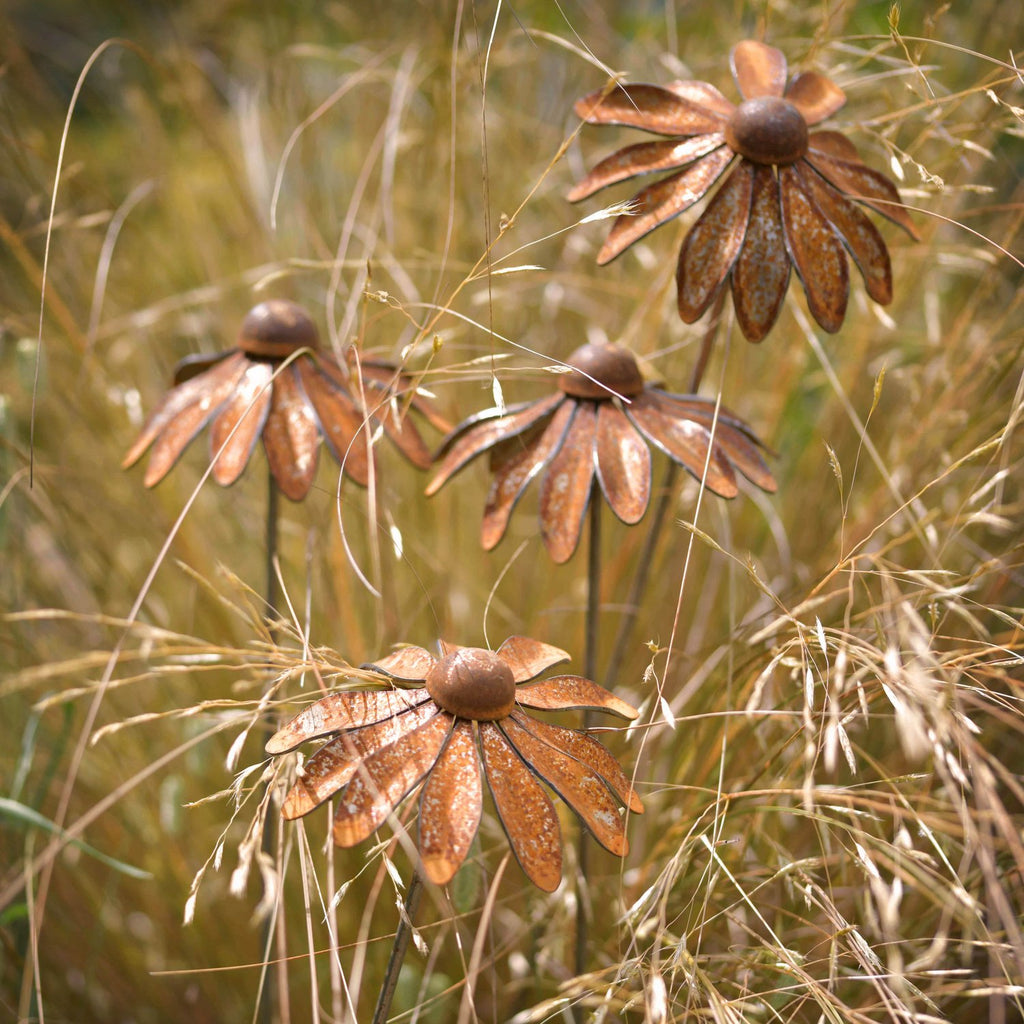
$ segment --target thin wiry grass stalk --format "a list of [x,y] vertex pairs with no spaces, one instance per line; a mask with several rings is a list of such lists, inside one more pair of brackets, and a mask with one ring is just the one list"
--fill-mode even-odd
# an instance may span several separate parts
[[418,908],[423,888],[422,879],[417,868],[413,872],[407,892],[403,912],[400,919],[386,970],[384,981],[380,991],[371,1024],[383,1024],[387,1017],[397,984],[400,971],[413,931],[412,920]]
[[[600,608],[601,558],[601,502],[597,493],[592,493],[589,505],[589,538],[584,653],[584,675],[590,679],[596,678],[598,625]],[[587,967],[591,913],[587,880],[590,858],[590,840],[584,828],[580,827],[577,851],[577,875],[578,879],[576,917],[575,974],[582,975]],[[588,710],[584,715],[584,729],[588,730],[593,725],[594,713]]]

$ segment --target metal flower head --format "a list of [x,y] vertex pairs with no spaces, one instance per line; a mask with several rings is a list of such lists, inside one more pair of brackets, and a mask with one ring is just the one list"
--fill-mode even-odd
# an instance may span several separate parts
[[683,242],[677,266],[678,311],[683,321],[693,323],[708,309],[729,278],[737,317],[744,334],[751,341],[763,340],[777,318],[788,287],[791,265],[801,278],[810,311],[823,330],[835,333],[844,321],[849,291],[847,249],[861,271],[869,296],[882,305],[892,301],[892,273],[887,248],[878,230],[851,198],[888,217],[916,238],[916,232],[891,180],[863,164],[854,145],[838,132],[809,130],[844,106],[846,95],[831,80],[815,72],[798,73],[787,83],[787,60],[779,50],[749,39],[735,46],[730,65],[743,102],[736,106],[712,85],[698,81],[677,81],[665,87],[647,84],[626,85],[589,94],[575,103],[575,111],[586,123],[636,127],[672,138],[624,147],[598,164],[568,195],[575,202],[607,186],[638,175],[670,170],[674,172],[637,193],[632,202],[636,213],[619,216],[598,256],[599,265],[609,262],[644,235],[699,202],[729,167],[733,168]]
[[[557,813],[541,782],[545,782],[571,807],[605,848],[621,857],[629,851],[619,805],[641,814],[644,809],[622,770],[608,750],[584,732],[546,724],[524,713],[524,709],[553,710],[581,708],[605,711],[633,720],[637,710],[587,679],[567,675],[529,682],[554,665],[569,659],[565,651],[519,635],[508,639],[495,651],[444,644],[440,660],[420,647],[406,647],[365,667],[388,677],[392,689],[331,694],[310,706],[270,738],[266,750],[281,755],[311,738],[338,734],[308,760],[284,802],[283,815],[289,820],[304,815],[338,792],[333,838],[340,847],[355,846],[378,828],[405,797],[420,786],[418,844],[424,876],[439,885],[449,882],[465,859],[482,817],[484,777],[513,851],[528,878],[546,892],[555,890],[561,878],[560,830]],[[394,684],[418,684],[416,689],[397,689]]]
[[[413,423],[396,407],[399,395],[443,431],[449,426],[413,387],[408,377],[388,363],[366,359],[346,368],[320,348],[316,326],[299,305],[283,300],[271,300],[254,307],[243,320],[235,348],[212,356],[190,357],[177,365],[174,385],[151,415],[123,461],[124,468],[133,465],[152,444],[153,449],[143,480],[152,487],[166,475],[195,436],[209,423],[213,478],[221,485],[234,484],[245,468],[261,435],[271,471],[282,492],[292,500],[303,500],[315,476],[321,436],[350,479],[364,486],[368,481],[369,440],[378,423],[410,462],[422,469],[430,465],[430,453]],[[362,383],[363,395],[352,394],[357,374]]]
[[573,370],[560,378],[559,390],[544,399],[503,409],[489,408],[459,425],[441,444],[439,470],[426,489],[429,496],[478,455],[489,450],[494,477],[486,502],[481,537],[484,549],[490,550],[503,538],[513,509],[532,480],[541,475],[540,518],[542,537],[553,560],[567,562],[577,547],[595,479],[616,516],[627,524],[636,524],[646,512],[651,492],[651,443],[724,498],[737,495],[736,469],[763,490],[775,491],[776,485],[758,449],[759,442],[745,424],[721,409],[715,422],[715,402],[695,395],[675,395],[645,382],[634,356],[622,346],[586,344],[571,354],[566,363]]

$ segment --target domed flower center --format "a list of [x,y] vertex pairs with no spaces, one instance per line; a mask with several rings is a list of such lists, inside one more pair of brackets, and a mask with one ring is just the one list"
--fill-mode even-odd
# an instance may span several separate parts
[[319,343],[317,330],[313,322],[301,307],[287,300],[274,299],[262,303],[250,310],[243,321],[237,340],[238,348],[248,355],[260,358],[284,359],[300,348],[317,348]]
[[446,656],[429,670],[425,682],[428,694],[441,708],[457,717],[490,722],[510,715],[514,705],[516,688],[511,668],[495,654],[487,650],[472,648],[462,648]]
[[562,391],[575,398],[598,400],[612,398],[614,394],[631,397],[640,393],[644,387],[644,381],[635,357],[624,347],[612,344],[606,345],[586,344],[576,349],[565,362],[576,371],[562,376],[559,385]]
[[789,101],[776,97],[761,97],[742,102],[736,109],[726,127],[726,139],[730,147],[740,155],[758,164],[784,165],[793,163],[805,155],[808,145],[808,126],[801,112]]

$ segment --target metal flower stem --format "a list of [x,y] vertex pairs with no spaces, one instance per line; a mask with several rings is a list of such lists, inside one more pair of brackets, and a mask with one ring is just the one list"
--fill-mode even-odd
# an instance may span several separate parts
[[[601,503],[597,494],[592,493],[589,505],[589,539],[587,585],[587,601],[585,621],[584,674],[588,679],[596,678],[598,623],[600,600],[601,554]],[[577,858],[580,883],[577,894],[576,929],[575,974],[580,975],[586,971],[590,920],[590,905],[586,882],[588,877],[590,840],[582,827],[579,832]],[[584,714],[584,729],[588,730],[593,724],[593,713],[587,710]]]
[[[670,459],[664,478],[660,495],[651,520],[630,589],[624,612],[614,643],[605,678],[609,685],[613,684],[621,668],[653,563],[654,554],[667,514],[678,473],[678,465]],[[690,392],[694,394],[698,391],[708,364],[712,347],[721,321],[727,289],[722,288],[714,303],[708,327],[703,336],[700,351],[691,377]]]
[[372,1024],[383,1024],[387,1017],[397,984],[400,971],[412,933],[412,921],[419,904],[423,886],[422,879],[418,869],[414,869],[409,885],[403,911],[396,932],[384,979],[372,1019]]
[[[276,644],[277,636],[276,621],[278,617],[277,605],[278,599],[277,551],[278,547],[279,490],[268,466],[268,483],[265,542],[266,552],[266,587],[265,591],[266,613],[270,622],[269,633],[271,644]],[[274,1003],[279,991],[283,991],[285,963],[283,956],[277,966],[270,965],[263,975],[263,983],[260,995],[260,1017],[263,1024],[269,1024],[274,1018]],[[261,842],[261,851],[276,861],[277,849],[277,830],[271,826],[268,819],[264,824]],[[270,914],[264,924],[261,949],[270,950],[275,916]],[[263,740],[264,746],[276,730],[278,723],[272,718],[265,722]],[[270,686],[269,676],[263,691],[265,697]]]

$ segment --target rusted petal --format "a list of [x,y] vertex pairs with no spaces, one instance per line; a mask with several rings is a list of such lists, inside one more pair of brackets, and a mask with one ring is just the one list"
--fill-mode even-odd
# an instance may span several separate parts
[[436,884],[443,885],[449,882],[465,859],[477,830],[481,816],[483,799],[480,761],[471,721],[457,721],[446,745],[422,790],[419,806],[419,848],[424,875]]
[[317,701],[298,714],[272,736],[264,748],[268,754],[275,755],[290,751],[307,740],[335,732],[365,727],[393,717],[428,701],[428,695],[424,689],[408,691],[402,690],[356,691],[331,694]]
[[590,124],[615,124],[638,128],[662,135],[694,135],[722,130],[725,118],[718,111],[700,106],[670,90],[652,84],[629,84],[615,87],[605,96],[601,90],[591,93],[577,101],[573,107],[578,117]]
[[315,474],[318,458],[320,434],[316,417],[309,401],[299,384],[292,364],[278,370],[272,386],[270,411],[262,434],[264,446],[272,474],[282,492],[291,500],[301,501],[308,492]]
[[517,687],[516,702],[522,706],[540,710],[558,710],[579,709],[605,711],[632,721],[638,717],[638,711],[629,704],[590,680],[580,676],[564,675]]
[[183,357],[174,367],[173,376],[173,382],[175,386],[200,375],[205,373],[218,363],[233,355],[237,355],[237,350],[231,349],[219,353],[207,354],[194,354]]
[[584,402],[579,404],[564,441],[545,472],[541,485],[540,502],[541,533],[549,554],[557,564],[568,560],[576,549],[580,536],[585,513],[590,497],[595,468],[596,414],[594,403]]
[[526,447],[516,452],[497,469],[487,496],[481,530],[481,544],[485,550],[491,550],[502,538],[513,510],[530,482],[544,467],[562,443],[575,409],[575,403],[566,399],[544,429],[542,434]]
[[563,399],[563,394],[556,392],[538,401],[513,407],[504,415],[498,415],[498,409],[489,409],[468,419],[458,426],[442,443],[439,454],[443,456],[436,474],[427,487],[425,492],[428,496],[436,493],[445,482],[477,456],[500,442],[518,436],[531,428],[556,408]]
[[860,270],[868,293],[873,300],[884,306],[892,301],[892,276],[890,259],[883,239],[871,220],[854,204],[846,199],[809,166],[796,165],[797,174],[816,205],[838,231]]
[[616,151],[596,165],[567,195],[569,201],[576,202],[612,184],[642,174],[647,174],[682,167],[724,144],[724,135],[720,132],[686,138],[635,144]]
[[266,422],[271,403],[273,366],[267,362],[250,362],[230,397],[221,407],[213,419],[210,435],[210,451],[215,460],[212,475],[217,483],[226,486],[235,482],[243,472]]
[[706,82],[693,80],[675,80],[665,87],[684,100],[698,107],[717,113],[723,120],[727,120],[735,110],[735,105],[729,100],[714,86]]
[[421,469],[427,469],[431,463],[431,454],[410,416],[409,408],[402,404],[398,398],[393,395],[380,395],[375,398],[370,410],[372,414],[383,426],[386,435],[412,464]]
[[738,493],[734,471],[716,443],[709,458],[709,427],[692,419],[675,417],[667,414],[645,395],[630,406],[626,414],[651,442],[686,469],[699,480],[704,479],[708,489],[723,497],[732,498]]
[[480,722],[479,731],[484,768],[497,813],[514,854],[523,870],[532,882],[545,892],[553,892],[560,882],[562,869],[561,836],[557,814],[550,798],[495,724]]
[[373,753],[361,761],[356,772],[339,797],[333,828],[334,841],[339,846],[350,847],[362,841],[384,822],[393,809],[420,781],[433,767],[453,725],[454,719],[447,714],[438,713],[423,725]]
[[776,321],[786,294],[790,273],[790,259],[785,244],[777,183],[772,168],[762,165],[755,168],[749,221],[745,240],[732,272],[731,284],[737,319],[744,335],[749,341],[758,342],[766,336]]
[[680,252],[677,270],[677,293],[679,316],[687,323],[695,322],[711,304],[741,249],[747,228],[752,195],[753,165],[745,160],[740,162],[723,184],[686,238]]
[[904,208],[896,187],[886,176],[857,161],[838,159],[819,150],[809,149],[806,158],[809,163],[842,193],[865,204],[900,226],[915,240],[919,237],[908,211]]
[[619,215],[597,257],[598,265],[605,265],[643,236],[697,203],[720,176],[733,158],[732,151],[723,145],[676,173],[638,192],[631,200],[633,213]]
[[557,748],[596,772],[625,806],[635,813],[643,813],[643,805],[618,762],[606,748],[595,739],[584,732],[551,725],[515,712],[513,716],[518,724],[548,745]]
[[624,857],[628,852],[628,845],[618,808],[607,786],[598,774],[579,761],[540,740],[510,717],[498,725],[509,742],[533,771],[552,787],[582,820],[601,844],[613,854]]
[[793,77],[785,91],[785,98],[796,106],[803,116],[808,125],[814,125],[830,116],[841,108],[846,103],[846,96],[842,89],[828,78],[816,72],[811,71],[799,73]]
[[651,489],[651,456],[649,447],[617,405],[609,401],[599,403],[597,415],[597,434],[596,443],[598,480],[609,505],[618,518],[628,524],[635,524],[643,517],[648,505]]
[[776,492],[777,485],[761,453],[761,445],[757,438],[746,424],[721,409],[716,423],[713,404],[706,399],[691,400],[656,391],[651,394],[652,401],[668,416],[696,418],[710,429],[715,422],[715,437],[717,447],[732,466],[758,487],[769,492]]
[[523,636],[513,636],[506,639],[497,649],[496,654],[512,670],[515,683],[519,684],[534,678],[547,669],[556,664],[571,660],[570,654],[560,648]]
[[432,702],[426,702],[410,711],[351,732],[342,733],[317,750],[315,754],[305,762],[302,773],[286,797],[282,809],[283,816],[290,820],[308,813],[348,783],[353,777],[362,760],[422,725],[438,714],[438,710]]
[[123,469],[133,465],[153,442],[176,418],[193,405],[200,405],[206,416],[181,447],[183,449],[217,406],[228,396],[235,382],[242,372],[246,361],[242,355],[236,352],[217,364],[201,377],[192,378],[170,390],[146,420],[140,433],[126,454],[122,462]]
[[729,57],[734,78],[743,98],[747,100],[765,96],[782,97],[785,89],[787,72],[787,60],[781,51],[758,41],[746,40],[735,45]]
[[838,331],[845,316],[849,290],[849,273],[846,252],[834,230],[808,194],[792,166],[779,168],[782,212],[788,247],[803,284],[811,314],[823,329],[832,333]]
[[372,670],[393,678],[409,681],[423,681],[437,662],[436,658],[423,648],[415,646],[406,646],[393,653],[361,667]]
[[346,474],[355,482],[363,486],[368,483],[368,442],[370,431],[364,429],[364,418],[351,397],[340,385],[337,379],[320,372],[320,355],[312,359],[303,359],[298,362],[297,368],[302,386],[317,416],[324,439],[333,456],[343,467]]
[[394,364],[384,360],[363,356],[359,361],[364,383],[368,382],[371,387],[375,385],[387,390],[405,404],[409,403],[419,412],[437,429],[443,433],[451,431],[452,425],[436,408],[428,395],[415,386],[415,379],[410,375],[398,369]]
[[861,158],[854,144],[844,135],[835,131],[825,130],[810,134],[808,141],[808,149],[834,159],[849,162],[862,163]]

